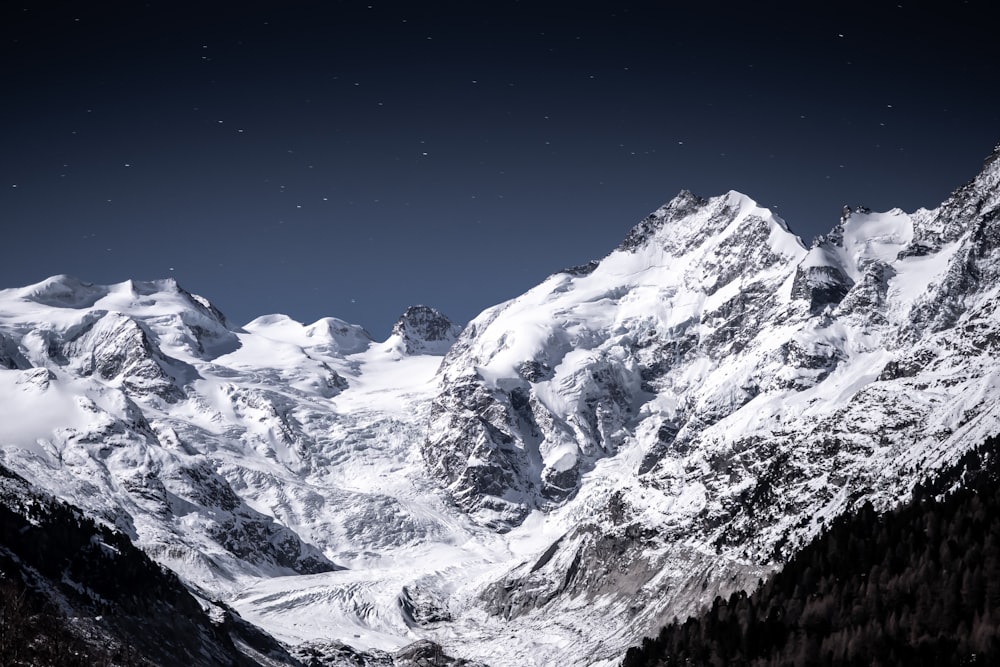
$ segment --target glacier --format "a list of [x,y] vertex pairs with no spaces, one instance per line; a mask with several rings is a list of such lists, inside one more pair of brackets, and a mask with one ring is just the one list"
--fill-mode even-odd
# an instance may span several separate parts
[[876,212],[847,206],[830,232],[806,246],[780,217],[737,191],[706,199],[684,191],[636,225],[619,247],[601,260],[555,273],[523,295],[487,309],[462,328],[426,305],[408,308],[385,341],[376,341],[361,327],[330,316],[308,325],[272,314],[237,327],[208,301],[170,280],[94,285],[66,275],[0,292],[0,463],[120,532],[181,577],[207,608],[222,602],[291,647],[337,642],[381,656],[430,639],[450,655],[492,665],[615,664],[627,648],[674,617],[700,610],[718,594],[753,587],[839,514],[867,501],[884,510],[908,496],[914,483],[1000,429],[1000,319],[1000,151],[994,151],[979,174],[934,210]]

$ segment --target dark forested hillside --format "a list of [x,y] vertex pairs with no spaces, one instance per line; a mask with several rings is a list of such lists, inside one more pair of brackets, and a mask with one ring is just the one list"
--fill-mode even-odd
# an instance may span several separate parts
[[197,665],[234,667],[261,664],[256,657],[267,654],[269,664],[300,664],[273,640],[224,609],[222,622],[212,623],[200,605],[171,571],[165,570],[132,545],[128,538],[83,516],[79,510],[35,490],[23,479],[0,465],[0,665],[60,666],[99,665],[186,667]]
[[878,515],[869,503],[840,519],[751,595],[740,592],[727,599],[718,598],[703,616],[663,627],[659,635],[628,651],[623,667],[693,665],[801,666],[806,665],[1000,665],[1000,465],[998,461],[999,438],[992,438],[935,478],[916,487],[912,501],[887,514]]

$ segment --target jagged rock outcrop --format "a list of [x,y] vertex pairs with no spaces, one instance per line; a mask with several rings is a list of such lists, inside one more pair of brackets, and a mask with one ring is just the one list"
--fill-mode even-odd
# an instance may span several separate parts
[[178,360],[168,360],[156,344],[152,342],[148,330],[135,320],[120,313],[108,313],[90,324],[63,344],[61,352],[64,358],[77,360],[74,370],[82,376],[95,375],[113,385],[121,384],[129,395],[143,398],[155,396],[169,403],[174,403],[184,397],[183,391],[167,371],[172,361],[179,374],[185,372]]
[[831,249],[829,242],[821,238],[813,246],[802,263],[797,267],[791,293],[793,298],[807,300],[811,314],[820,314],[825,308],[837,306],[851,290],[853,282],[844,272]]
[[422,305],[408,307],[393,326],[392,335],[397,337],[404,353],[409,354],[427,354],[442,355],[452,346],[461,331],[461,327],[450,321],[445,315],[430,307]]

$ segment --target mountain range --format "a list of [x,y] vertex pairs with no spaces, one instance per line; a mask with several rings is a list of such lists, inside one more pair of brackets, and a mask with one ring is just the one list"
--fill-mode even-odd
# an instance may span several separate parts
[[[210,619],[232,618],[275,640],[267,664],[412,664],[426,653],[443,664],[616,664],[627,649],[672,620],[708,607],[716,596],[753,588],[846,512],[866,504],[885,512],[909,498],[915,484],[1000,430],[1000,219],[1000,148],[976,177],[933,210],[875,212],[846,205],[829,233],[805,245],[778,216],[737,191],[706,199],[684,191],[643,220],[605,258],[555,273],[527,293],[486,310],[462,328],[426,305],[405,310],[386,341],[375,341],[362,327],[331,317],[307,325],[273,314],[237,327],[208,301],[169,280],[95,285],[65,275],[0,292],[0,459],[21,499],[32,493],[65,502],[176,575]],[[6,543],[0,554],[27,567],[2,575],[65,587],[67,576],[79,595],[101,595],[77,574],[46,578]],[[30,519],[29,503],[9,501],[11,511]],[[264,665],[261,649],[246,649],[243,657]],[[230,632],[224,650],[247,644]]]

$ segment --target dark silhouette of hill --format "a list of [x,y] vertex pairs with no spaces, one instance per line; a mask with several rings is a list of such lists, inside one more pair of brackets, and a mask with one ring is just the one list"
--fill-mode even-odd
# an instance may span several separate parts
[[0,666],[138,666],[189,667],[193,665],[236,667],[262,664],[256,657],[268,655],[268,664],[299,665],[277,642],[223,607],[220,621],[214,623],[173,572],[158,565],[132,544],[127,536],[86,518],[80,510],[36,490],[24,479],[0,465]]

